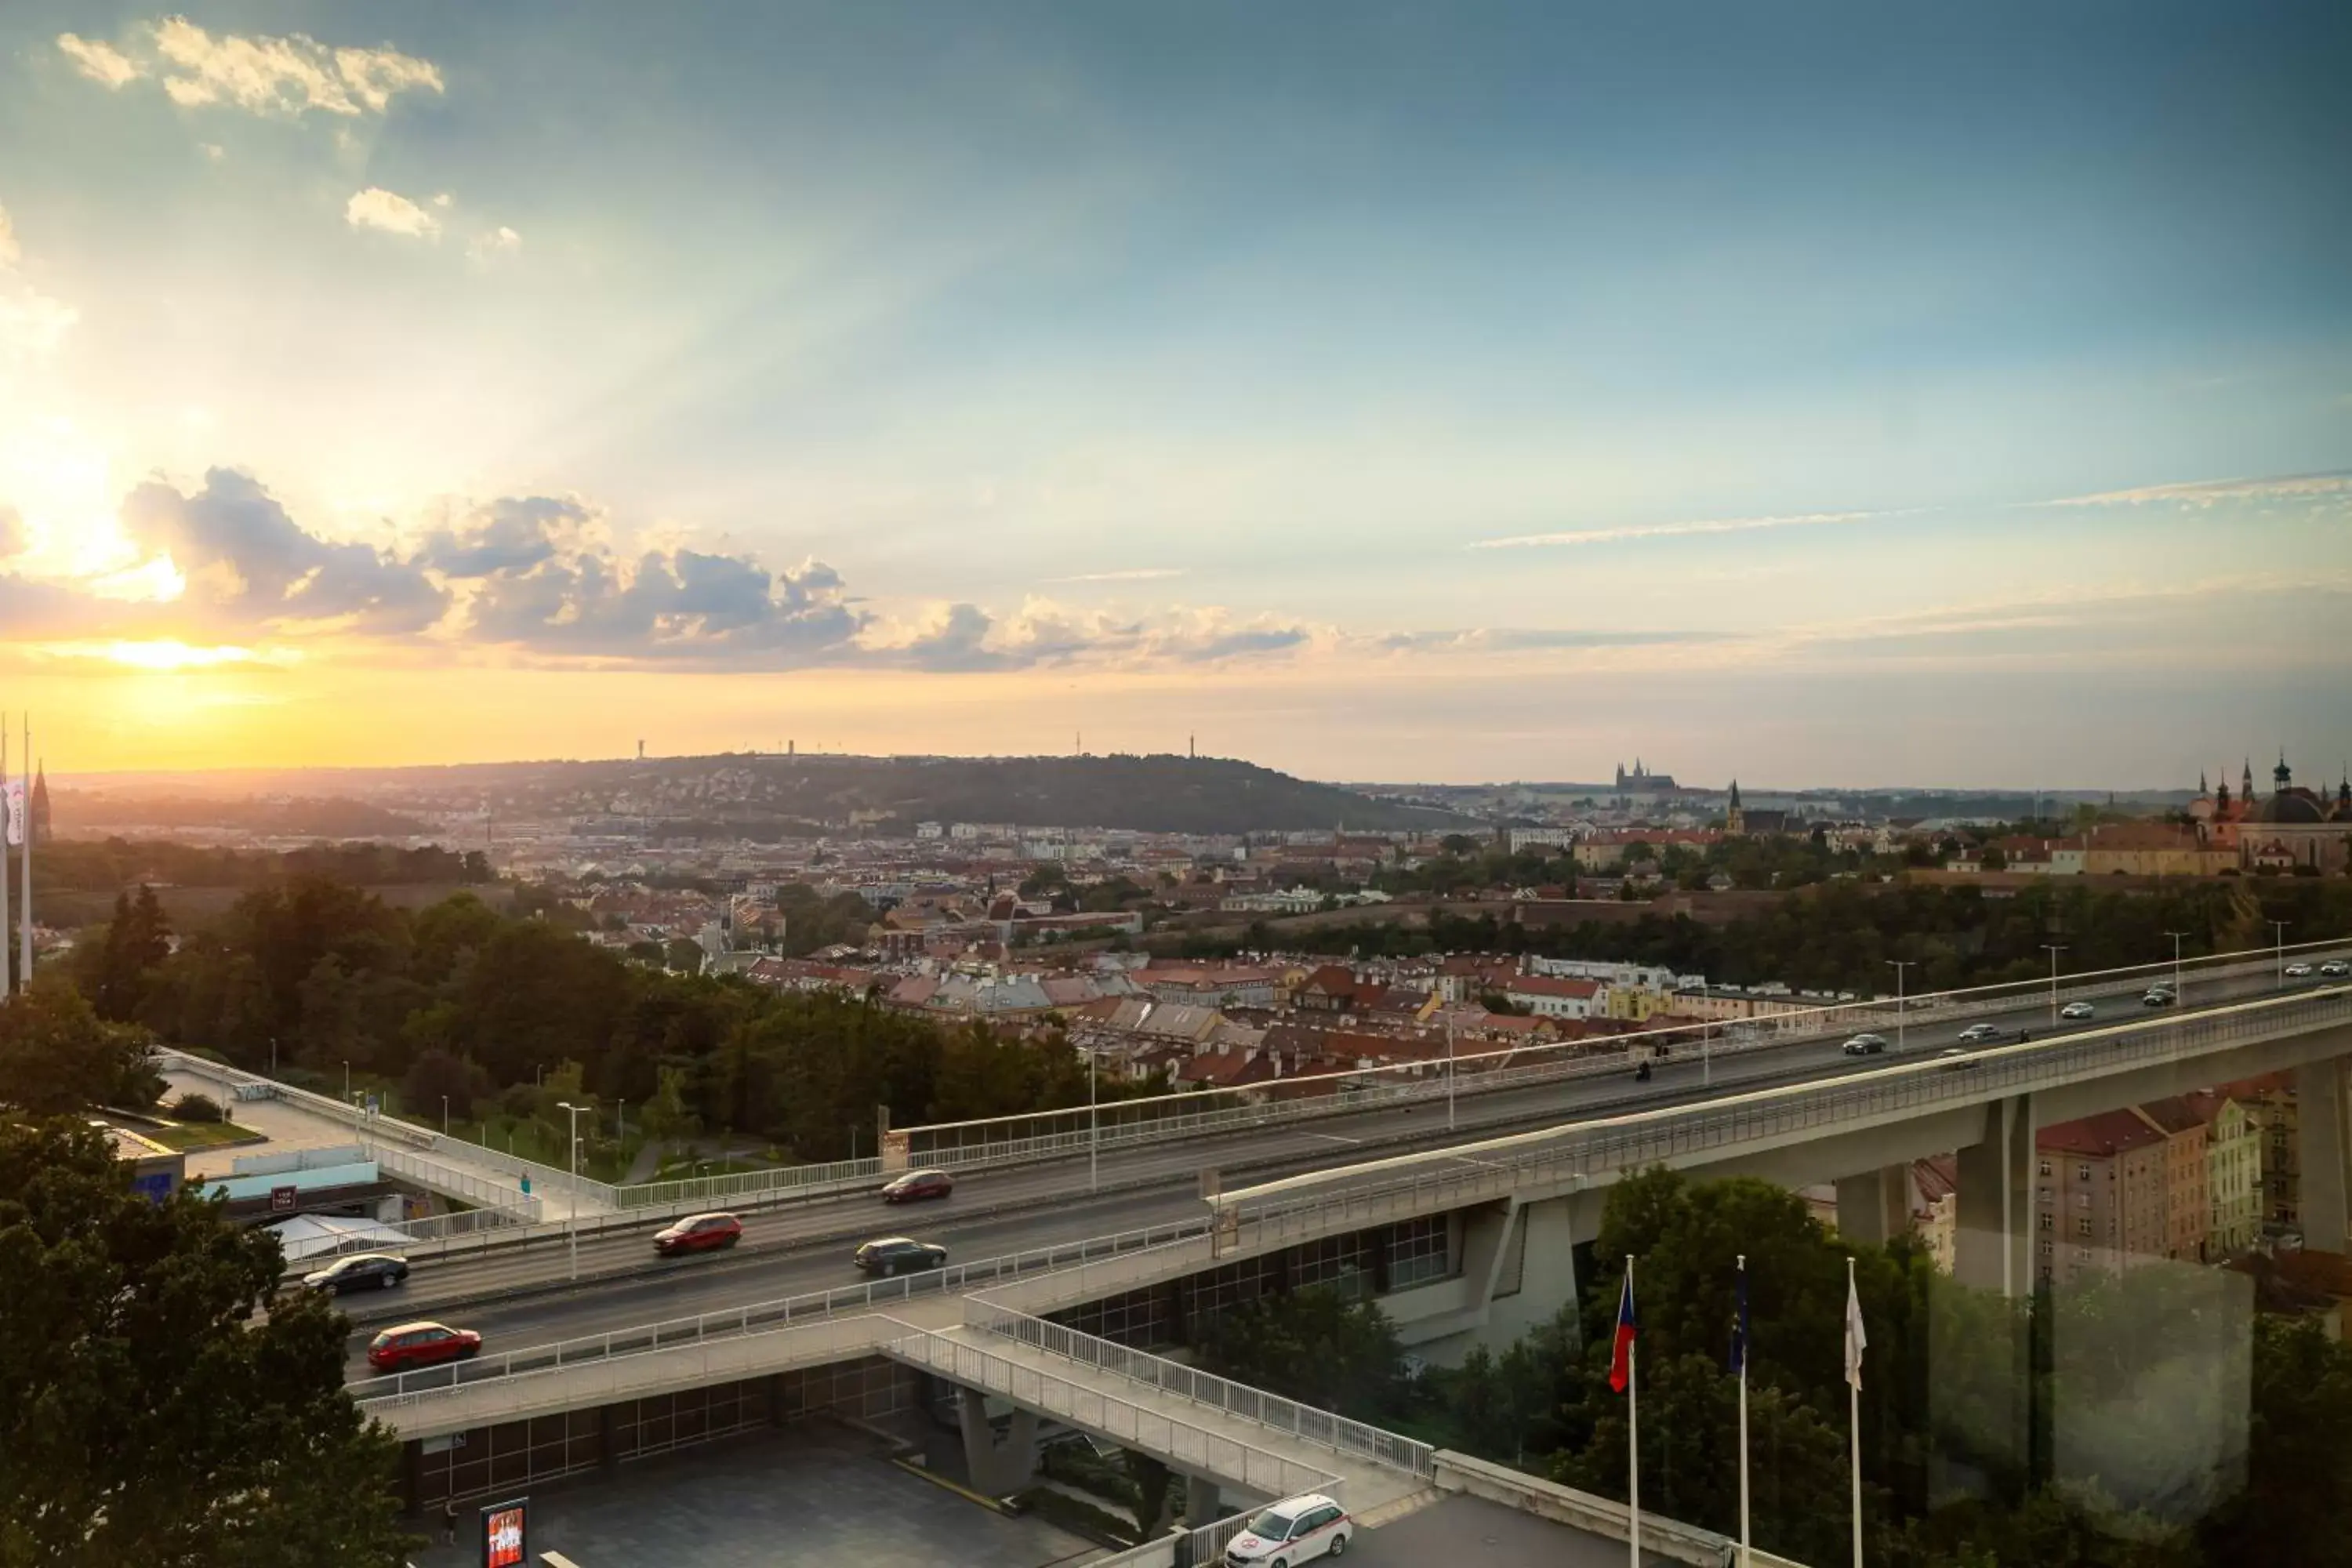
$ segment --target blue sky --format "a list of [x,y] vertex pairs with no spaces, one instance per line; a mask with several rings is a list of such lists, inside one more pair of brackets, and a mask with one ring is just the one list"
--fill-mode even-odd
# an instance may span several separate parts
[[2280,743],[2332,769],[2352,742],[2339,641],[2352,605],[2351,15],[2341,6],[1320,5],[206,5],[174,13],[35,0],[0,21],[0,700],[22,690],[89,767],[618,752],[655,712],[666,751],[798,741],[865,750],[1016,751],[1202,746],[1328,777],[1590,777],[1635,752],[1680,773],[1786,781],[2153,783]]

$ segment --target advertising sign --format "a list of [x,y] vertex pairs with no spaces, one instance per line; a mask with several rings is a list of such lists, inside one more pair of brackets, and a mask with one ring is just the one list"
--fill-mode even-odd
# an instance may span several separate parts
[[290,1184],[272,1187],[269,1196],[269,1210],[274,1213],[291,1213],[297,1208],[299,1189]]
[[0,782],[0,817],[5,817],[5,839],[8,846],[19,846],[25,842],[26,818],[26,805],[23,784],[17,781]]
[[526,1517],[527,1499],[518,1499],[482,1509],[481,1513],[483,1545],[482,1568],[525,1568],[529,1562]]

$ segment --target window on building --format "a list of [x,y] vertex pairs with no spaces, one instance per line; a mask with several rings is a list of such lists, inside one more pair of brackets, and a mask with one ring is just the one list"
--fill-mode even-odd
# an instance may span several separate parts
[[2039,1202],[2044,1205],[2051,1205],[2054,1199],[2054,1191],[2053,1187],[2046,1185],[2038,1188],[2038,1194]]
[[2093,1235],[2094,1231],[2093,1223],[2088,1217],[2078,1219],[2076,1228],[2078,1235],[2087,1237]]
[[2040,1228],[2046,1231],[2054,1229],[2054,1215],[2045,1213],[2039,1215]]
[[2050,1177],[2053,1173],[2053,1163],[2048,1160],[2042,1160],[2039,1162],[2038,1173],[2041,1177]]
[[[2092,1167],[2087,1163],[2078,1163],[2076,1171],[2076,1179],[2080,1182],[2089,1182],[2092,1178]],[[2110,1174],[2112,1179],[2112,1171]]]

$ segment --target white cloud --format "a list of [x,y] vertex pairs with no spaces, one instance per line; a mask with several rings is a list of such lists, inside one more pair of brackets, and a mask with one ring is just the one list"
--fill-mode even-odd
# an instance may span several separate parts
[[501,226],[477,235],[468,244],[467,258],[477,264],[486,266],[520,249],[522,237],[511,227]]
[[4,206],[0,208],[0,266],[13,266],[20,259],[21,252],[14,232],[13,223]]
[[2299,501],[2352,496],[2352,472],[2325,472],[2312,474],[2263,478],[2244,478],[2156,485],[2054,500],[2032,504],[2046,507],[2095,507],[2157,504],[2202,508],[2228,502],[2273,500]]
[[142,67],[111,45],[100,40],[86,40],[71,33],[60,34],[57,41],[59,49],[72,61],[80,74],[111,89],[118,89],[146,74]]
[[389,47],[330,47],[299,33],[284,37],[214,35],[182,16],[169,16],[145,29],[127,50],[68,33],[58,36],[58,45],[83,75],[113,89],[151,76],[159,78],[168,97],[184,108],[228,104],[257,114],[299,116],[311,110],[346,117],[385,113],[394,98],[404,92],[444,92],[444,83],[437,67]]
[[345,209],[346,223],[355,228],[373,228],[397,235],[431,240],[438,238],[441,225],[431,212],[398,194],[371,186],[351,196]]
[[1733,518],[1612,527],[1507,537],[1473,542],[1471,549],[1492,549],[1598,545],[1661,538],[1718,534],[1789,528],[1856,523],[1916,514],[1917,508],[1892,510],[1862,510]]

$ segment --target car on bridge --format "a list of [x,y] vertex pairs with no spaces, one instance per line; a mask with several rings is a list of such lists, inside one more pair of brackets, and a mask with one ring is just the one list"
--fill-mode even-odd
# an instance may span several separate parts
[[682,1217],[656,1234],[652,1240],[657,1254],[666,1257],[696,1252],[732,1248],[740,1240],[744,1226],[736,1215],[727,1213],[710,1213]]
[[361,1289],[389,1289],[404,1283],[409,1274],[409,1264],[399,1257],[387,1254],[362,1253],[341,1257],[324,1268],[306,1274],[302,1281],[304,1288],[312,1291],[339,1295]]
[[1885,1053],[1888,1043],[1884,1037],[1874,1033],[1858,1033],[1846,1040],[1841,1047],[1844,1055],[1855,1057]]
[[369,1364],[380,1373],[392,1373],[413,1368],[469,1359],[478,1354],[483,1342],[482,1336],[474,1331],[450,1328],[436,1322],[418,1321],[388,1328],[373,1337],[365,1353]]
[[939,1268],[945,1264],[948,1255],[946,1247],[902,1237],[872,1239],[858,1247],[853,1258],[859,1270],[886,1276]]
[[2158,985],[2148,989],[2142,998],[2143,1005],[2150,1007],[2159,1007],[2174,1005],[2177,1002],[2177,994],[2169,985]]
[[1964,1047],[1955,1046],[1939,1053],[1939,1066],[1947,1069],[1958,1069],[1971,1068],[1977,1063],[1974,1055]]
[[2285,966],[2284,973],[2286,978],[2308,978],[2314,974],[2314,966],[2308,962],[2298,962]]
[[2352,963],[2343,960],[2332,960],[2323,963],[2319,967],[2319,974],[2324,977],[2334,978],[2352,977]]
[[1222,1562],[1229,1568],[1286,1568],[1327,1556],[1337,1558],[1345,1553],[1355,1531],[1352,1521],[1337,1500],[1321,1494],[1304,1494],[1274,1503],[1251,1519],[1245,1531],[1229,1543]]
[[880,1189],[885,1203],[893,1204],[932,1198],[947,1198],[953,1190],[953,1179],[945,1172],[933,1169],[908,1171],[894,1178]]
[[1989,1023],[1978,1023],[1962,1030],[1957,1038],[1963,1044],[1976,1044],[1990,1042],[2001,1037],[2003,1031],[1999,1026]]
[[2064,1019],[2078,1020],[2093,1018],[2095,1015],[2095,1006],[2090,1001],[2076,1001],[2067,1005],[2061,1010],[2060,1016]]

